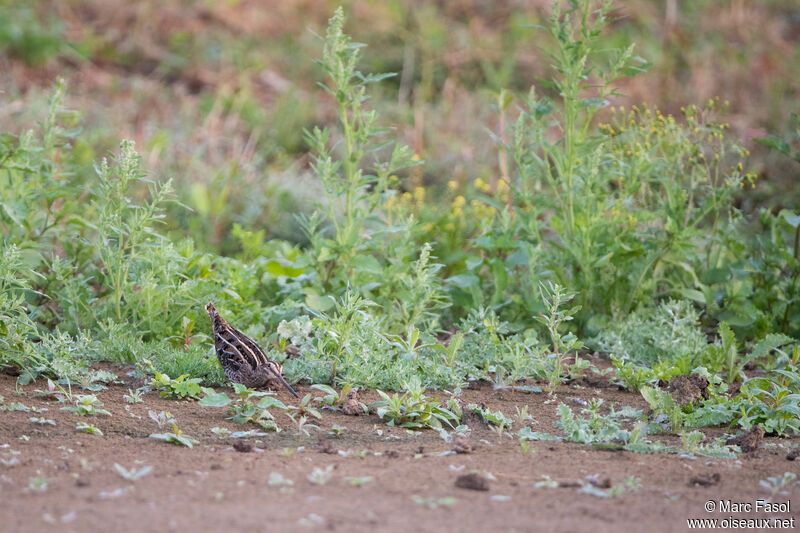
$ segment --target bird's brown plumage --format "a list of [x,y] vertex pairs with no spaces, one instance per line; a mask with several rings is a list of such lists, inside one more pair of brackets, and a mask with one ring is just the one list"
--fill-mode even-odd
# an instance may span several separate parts
[[295,397],[299,397],[282,375],[282,366],[276,362],[269,360],[263,350],[251,339],[238,330],[234,328],[221,316],[212,303],[208,303],[206,309],[211,320],[216,354],[226,376],[231,382],[239,383],[251,388],[273,388],[280,384],[285,386]]

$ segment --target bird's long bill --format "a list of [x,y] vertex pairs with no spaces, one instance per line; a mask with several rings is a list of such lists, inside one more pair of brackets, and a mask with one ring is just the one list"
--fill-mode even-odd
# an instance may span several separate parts
[[282,383],[296,399],[300,397],[298,395],[285,379],[282,375],[278,374],[277,375],[278,378]]

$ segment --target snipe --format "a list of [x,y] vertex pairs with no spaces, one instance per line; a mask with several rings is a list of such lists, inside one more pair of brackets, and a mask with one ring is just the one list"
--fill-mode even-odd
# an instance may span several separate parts
[[282,366],[276,362],[269,360],[263,350],[251,339],[230,325],[221,316],[212,303],[208,303],[206,309],[210,317],[213,331],[216,354],[226,376],[231,382],[238,383],[250,388],[274,388],[279,384],[283,384],[295,397],[299,396],[282,376]]

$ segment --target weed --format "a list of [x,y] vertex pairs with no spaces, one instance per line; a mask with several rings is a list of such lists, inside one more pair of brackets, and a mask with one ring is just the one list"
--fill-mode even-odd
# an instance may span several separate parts
[[157,433],[150,434],[148,437],[170,443],[179,444],[191,448],[200,441],[186,434],[185,434],[179,429],[175,420],[170,415],[168,422],[171,426],[173,432]]
[[307,476],[308,481],[314,484],[319,485],[325,485],[332,477],[334,466],[329,464],[325,469],[318,468],[314,468],[311,474]]
[[77,422],[76,427],[76,431],[81,431],[88,434],[100,436],[103,436],[103,432],[93,424],[84,422]]
[[29,418],[29,422],[35,423],[41,425],[50,425],[55,426],[56,424],[54,420],[43,418],[45,417],[33,417]]
[[155,369],[150,361],[145,360],[145,363],[153,373],[153,376],[148,384],[151,389],[158,390],[161,397],[166,398],[187,399],[185,398],[199,399],[202,391],[200,384],[203,380],[200,378],[190,378],[188,374],[184,374],[176,378],[170,378],[170,376]]
[[110,412],[102,408],[104,404],[94,395],[74,395],[75,407],[62,407],[61,410],[70,411],[80,416],[89,415],[87,416],[102,415],[111,416]]
[[123,399],[129,404],[134,404],[143,402],[142,395],[142,390],[134,390],[128,389],[128,394],[123,395]]
[[769,491],[771,494],[767,501],[770,502],[780,495],[788,495],[789,491],[785,490],[797,479],[797,474],[790,472],[785,472],[784,475],[769,477],[765,480],[760,480],[759,485]]
[[[321,419],[322,417],[321,413],[316,409],[310,405],[311,399],[311,394],[306,394],[300,401],[297,406],[280,407],[287,410],[287,412],[290,416],[299,415],[306,417],[306,415],[312,416],[317,419]],[[269,407],[274,407],[279,405],[276,399],[276,403],[269,404]],[[267,401],[267,398],[263,398],[259,405]]]
[[400,397],[396,392],[391,396],[382,391],[377,391],[383,400],[373,403],[370,407],[381,419],[386,420],[387,425],[415,429],[429,428],[440,429],[443,422],[452,426],[451,422],[456,420],[456,414],[438,405],[438,399],[430,397],[424,395],[424,389],[417,379],[412,379],[406,385],[406,392]]
[[133,467],[129,470],[117,463],[114,463],[113,468],[117,473],[125,479],[129,481],[134,482],[138,480],[152,472],[153,467],[148,465],[138,469]]
[[429,509],[435,509],[441,506],[451,506],[456,504],[458,500],[454,497],[450,496],[441,498],[429,497],[426,498],[418,495],[412,495],[411,499],[413,502],[426,507]]
[[51,483],[52,479],[43,476],[41,471],[37,470],[37,477],[30,477],[28,484],[27,491],[32,492],[37,492],[41,493],[46,491]]
[[502,429],[510,429],[513,424],[513,419],[506,416],[500,411],[494,412],[484,407],[474,404],[468,404],[466,408],[476,413],[483,422],[494,427]]
[[335,437],[338,437],[344,433],[347,429],[346,427],[337,425],[338,424],[334,424],[329,431],[329,434]]

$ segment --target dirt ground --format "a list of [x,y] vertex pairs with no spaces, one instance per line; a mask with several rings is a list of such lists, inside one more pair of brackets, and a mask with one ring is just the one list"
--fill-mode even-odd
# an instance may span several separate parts
[[[0,374],[0,392],[6,406],[12,402],[48,409],[41,413],[0,411],[0,530],[5,532],[74,531],[300,531],[310,529],[345,531],[634,531],[646,527],[649,533],[687,530],[687,518],[798,517],[800,486],[793,482],[788,496],[780,496],[773,501],[792,500],[793,507],[785,513],[705,512],[707,500],[754,503],[771,495],[758,481],[788,472],[800,473],[800,461],[788,461],[787,451],[800,440],[768,438],[755,454],[728,460],[606,451],[579,444],[533,441],[527,454],[516,440],[472,423],[472,453],[442,455],[452,448],[433,430],[412,433],[387,426],[375,415],[355,417],[324,410],[319,430],[306,437],[282,414],[275,415],[284,432],[247,440],[216,436],[209,428],[250,429],[226,420],[226,410],[160,398],[156,392],[146,393],[141,404],[128,405],[122,398],[129,388],[139,385],[117,368],[124,382],[97,394],[113,416],[82,417],[59,409],[61,404],[35,395],[34,390],[47,388],[44,381],[17,388],[14,377]],[[491,390],[490,386],[464,391],[464,401],[482,403],[509,416],[525,404],[536,421],[533,430],[561,434],[553,425],[559,401],[579,412],[581,400],[599,397],[612,404],[645,407],[641,398],[603,383],[563,386],[554,402],[543,394]],[[183,431],[201,441],[191,449],[147,438],[159,430],[147,411],[171,411]],[[620,483],[632,475],[640,479],[641,488],[607,499],[578,492],[589,475],[601,486]],[[456,487],[458,477],[475,471],[488,482],[488,491]],[[151,473],[135,481],[125,480],[113,467],[116,462],[127,469],[153,466]],[[333,467],[331,479],[322,486],[307,479],[315,468]],[[105,436],[93,436],[74,429],[78,421],[95,423]],[[562,484],[557,488],[535,488],[545,475]],[[278,486],[269,483],[271,473],[277,473],[294,484]],[[31,416],[54,420],[56,426],[31,423]],[[371,476],[372,480],[356,487],[348,478]],[[328,434],[334,424],[348,428],[339,437]],[[709,486],[691,486],[691,478],[709,479]],[[705,429],[706,435],[721,435],[725,428]],[[661,436],[661,442],[675,444],[675,437]],[[297,393],[319,393],[301,385]],[[292,399],[285,391],[277,394],[286,403]],[[369,393],[362,399],[368,403],[378,398]]]

